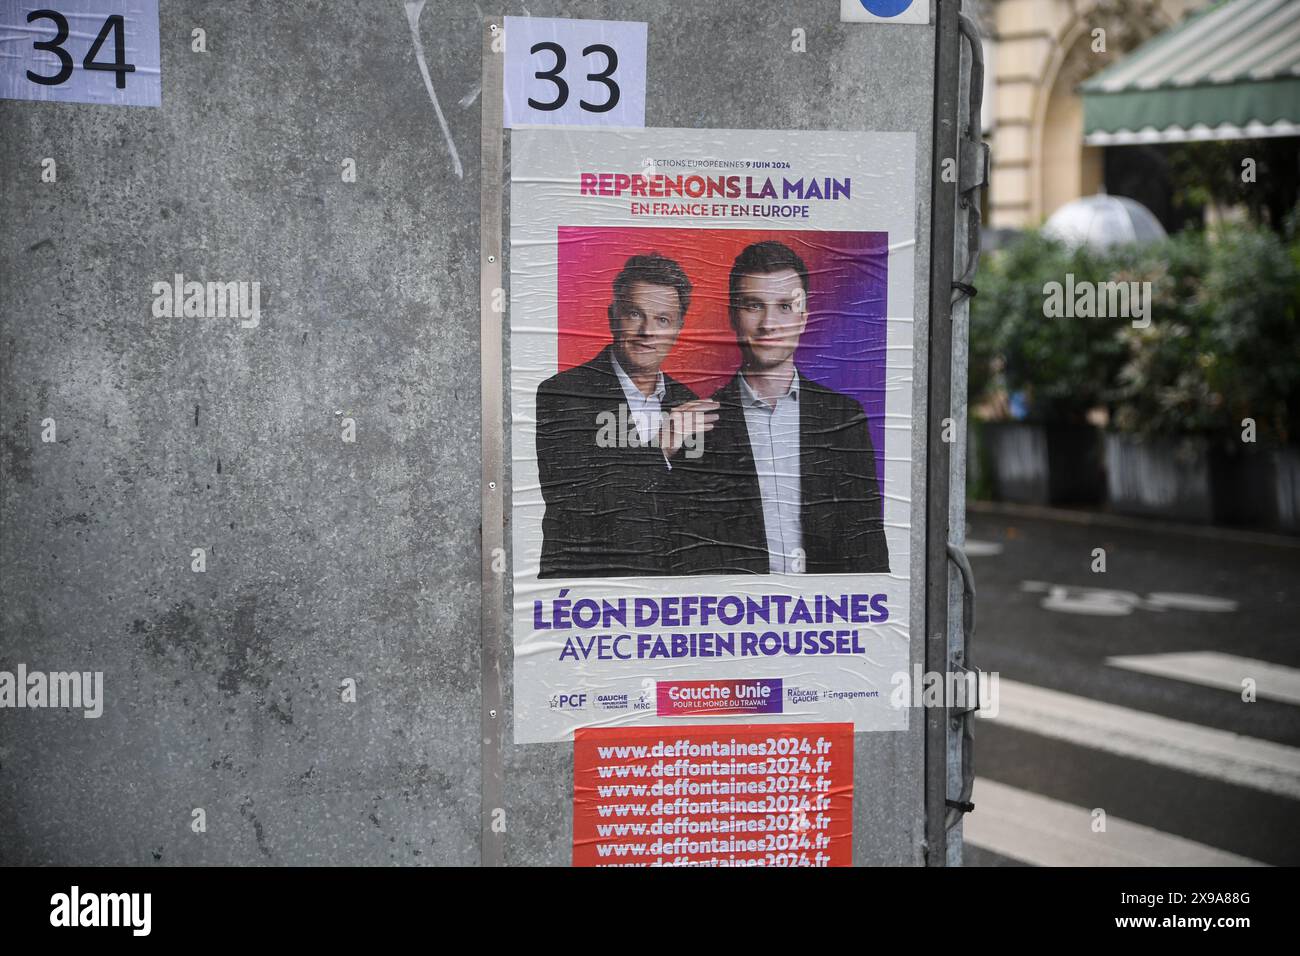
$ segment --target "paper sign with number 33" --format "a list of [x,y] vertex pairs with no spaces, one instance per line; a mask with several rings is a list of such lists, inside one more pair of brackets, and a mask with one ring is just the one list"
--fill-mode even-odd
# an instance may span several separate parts
[[529,17],[505,17],[504,127],[511,128],[534,125],[644,127],[647,24],[634,22],[562,19]]

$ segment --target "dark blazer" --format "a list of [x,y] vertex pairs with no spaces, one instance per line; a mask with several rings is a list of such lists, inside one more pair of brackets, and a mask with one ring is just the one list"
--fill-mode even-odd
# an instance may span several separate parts
[[[802,541],[806,573],[849,573],[888,572],[889,558],[883,527],[883,505],[876,474],[875,457],[866,416],[857,400],[820,385],[801,375],[799,395]],[[739,374],[712,397],[720,404],[718,423],[704,438],[704,454],[695,460],[674,458],[674,491],[691,518],[678,526],[673,549],[677,574],[770,573],[761,495],[741,399]]]
[[[626,399],[612,365],[612,345],[587,362],[547,379],[537,390],[537,451],[541,490],[546,505],[539,577],[640,576],[672,573],[669,551],[674,537],[658,491],[670,473],[658,445],[636,447],[600,447],[597,442],[602,413],[611,413],[616,423]],[[666,393],[660,406],[664,412],[698,397],[690,389],[664,374]]]

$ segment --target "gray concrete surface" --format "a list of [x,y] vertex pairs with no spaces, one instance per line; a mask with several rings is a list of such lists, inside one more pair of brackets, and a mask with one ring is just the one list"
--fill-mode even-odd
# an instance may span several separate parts
[[[0,864],[472,864],[478,860],[479,690],[477,265],[479,12],[473,3],[428,3],[419,22],[430,73],[465,173],[458,177],[418,69],[404,5],[396,0],[271,3],[161,0],[163,103],[161,110],[0,101],[0,667],[105,672],[105,714],[94,721],[60,710],[0,714]],[[834,2],[597,3],[532,1],[528,13],[650,21],[649,126],[918,129],[918,223],[928,223],[931,27],[842,27]],[[855,860],[866,864],[920,859],[920,721],[909,735],[858,735]],[[507,747],[509,863],[566,863],[570,855],[571,751],[564,746]],[[154,318],[152,285],[178,273],[187,279],[260,282],[261,326],[243,330],[236,319]],[[918,230],[917,325],[924,327],[928,231]],[[806,28],[808,53],[790,53],[790,31]],[[57,160],[58,183],[40,183],[42,158]],[[192,28],[206,30],[208,53],[190,52]],[[191,571],[191,549],[206,548],[206,572]],[[57,442],[40,441],[45,418],[57,421]],[[356,183],[341,181],[343,159],[356,159]],[[340,699],[344,678],[356,680],[356,703]],[[195,807],[206,811],[206,833],[190,828]],[[343,418],[355,419],[355,443],[341,440]]]

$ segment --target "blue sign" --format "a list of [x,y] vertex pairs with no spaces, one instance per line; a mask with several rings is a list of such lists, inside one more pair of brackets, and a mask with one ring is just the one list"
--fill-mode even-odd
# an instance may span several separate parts
[[884,18],[897,16],[908,9],[912,4],[914,0],[859,0],[863,7],[873,15]]

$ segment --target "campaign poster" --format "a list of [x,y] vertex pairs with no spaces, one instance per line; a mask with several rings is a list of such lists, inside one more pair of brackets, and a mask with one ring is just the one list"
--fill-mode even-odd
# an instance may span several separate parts
[[658,129],[619,130],[525,129],[512,133],[509,356],[515,742],[572,741],[576,729],[719,724],[850,723],[856,732],[905,730],[908,710],[891,705],[892,677],[909,669],[915,219],[915,141],[912,133]]

